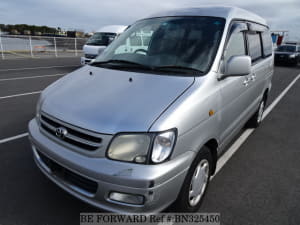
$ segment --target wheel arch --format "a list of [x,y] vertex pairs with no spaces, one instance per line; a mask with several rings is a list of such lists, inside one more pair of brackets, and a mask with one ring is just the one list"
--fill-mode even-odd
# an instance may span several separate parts
[[213,138],[213,139],[208,140],[204,145],[205,146],[210,150],[212,157],[213,161],[213,165],[211,174],[212,176],[215,172],[218,158],[218,144],[217,140]]
[[265,88],[267,89],[265,90],[263,96],[263,100],[265,100],[265,103],[267,101],[269,92],[269,88]]

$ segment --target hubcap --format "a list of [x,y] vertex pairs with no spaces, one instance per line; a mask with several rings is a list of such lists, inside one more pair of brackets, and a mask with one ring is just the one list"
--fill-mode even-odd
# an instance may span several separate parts
[[200,201],[203,195],[207,185],[209,176],[209,162],[205,159],[204,159],[200,161],[200,162],[197,166],[192,177],[189,192],[189,202],[190,206],[194,206],[198,204]]
[[264,110],[264,101],[262,101],[259,107],[258,115],[257,120],[257,121],[259,124],[262,120],[262,118]]

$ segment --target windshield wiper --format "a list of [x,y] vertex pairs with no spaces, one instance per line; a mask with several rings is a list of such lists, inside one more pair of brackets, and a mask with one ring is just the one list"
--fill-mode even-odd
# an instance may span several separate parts
[[143,69],[152,70],[153,68],[149,66],[134,62],[125,60],[117,60],[112,59],[112,60],[103,61],[99,61],[91,63],[90,65],[95,66],[99,66],[109,64],[107,65],[116,66],[135,68],[139,68]]
[[164,66],[160,66],[152,68],[155,70],[164,71],[171,71],[169,70],[178,72],[180,71],[191,72],[199,74],[199,73],[201,74],[205,73],[203,71],[190,67],[181,66],[172,65],[168,65]]
[[103,61],[99,61],[91,63],[90,65],[95,66],[105,66],[123,68],[130,68],[147,70],[161,72],[170,72],[183,73],[181,72],[188,73],[192,73],[193,75],[198,74],[203,74],[204,72],[200,70],[194,68],[181,66],[171,65],[162,66],[158,66],[154,67],[155,66],[150,66],[131,61],[123,60],[112,59],[112,60]]

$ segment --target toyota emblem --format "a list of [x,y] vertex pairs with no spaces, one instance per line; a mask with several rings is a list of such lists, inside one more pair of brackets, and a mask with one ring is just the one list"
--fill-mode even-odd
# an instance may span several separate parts
[[62,139],[65,138],[65,137],[68,133],[67,129],[63,127],[58,127],[60,128],[56,128],[55,135],[56,133],[56,136]]

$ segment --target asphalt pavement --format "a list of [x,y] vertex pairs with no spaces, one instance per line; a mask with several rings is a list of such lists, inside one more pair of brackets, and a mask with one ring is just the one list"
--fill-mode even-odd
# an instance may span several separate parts
[[[214,212],[221,213],[221,224],[232,225],[264,224],[271,225],[300,225],[300,153],[299,149],[300,143],[299,133],[300,117],[299,107],[300,103],[300,81],[297,81],[278,104],[265,119],[259,128],[254,131],[246,141],[213,179],[203,202],[200,212]],[[79,224],[79,212],[101,212],[101,210],[90,206],[71,196],[55,185],[42,174],[33,162],[31,149],[27,136],[0,144],[0,225],[42,225]],[[0,61],[0,141],[18,135],[26,133],[28,121],[35,116],[35,107],[40,91],[63,75],[80,67],[79,58],[50,58],[48,59],[24,59]],[[300,67],[276,67],[273,79],[273,86],[269,98],[268,107],[300,72]]]

